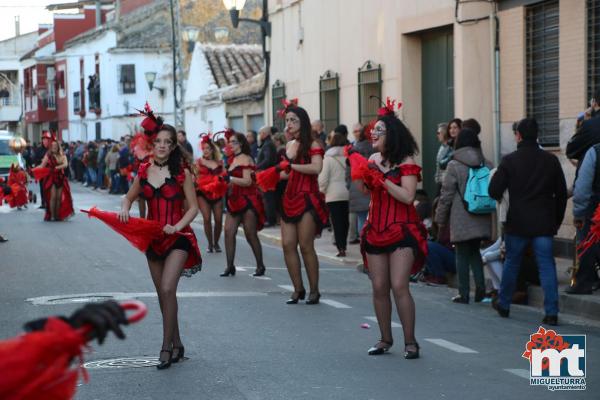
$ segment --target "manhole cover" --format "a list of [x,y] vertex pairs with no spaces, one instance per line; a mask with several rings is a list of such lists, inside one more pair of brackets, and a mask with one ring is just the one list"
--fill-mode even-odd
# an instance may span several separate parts
[[100,302],[113,299],[113,296],[107,295],[106,296],[102,295],[94,295],[90,296],[85,296],[63,297],[59,297],[46,300],[48,304],[60,304],[77,303],[81,303]]
[[92,361],[84,363],[84,367],[89,369],[122,368],[139,368],[157,366],[159,362],[157,357],[128,357],[124,358],[119,358],[100,360]]

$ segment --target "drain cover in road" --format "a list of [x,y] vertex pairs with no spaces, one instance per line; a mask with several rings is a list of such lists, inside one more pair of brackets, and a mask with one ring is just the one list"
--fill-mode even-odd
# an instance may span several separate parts
[[99,369],[114,368],[118,369],[125,368],[139,368],[157,366],[159,362],[157,357],[127,357],[125,358],[117,358],[101,360],[91,361],[84,364],[84,367],[90,369]]

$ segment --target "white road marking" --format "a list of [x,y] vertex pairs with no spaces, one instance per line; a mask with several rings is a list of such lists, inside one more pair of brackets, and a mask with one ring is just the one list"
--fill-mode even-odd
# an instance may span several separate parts
[[336,300],[326,299],[322,299],[319,301],[335,308],[342,309],[348,309],[352,308],[352,307],[343,303],[335,301]]
[[[368,320],[373,322],[378,323],[377,318],[373,316],[365,316],[364,318]],[[396,322],[392,321],[391,324],[392,328],[401,328],[402,326],[402,325]]]
[[505,371],[525,379],[530,379],[530,371],[525,369],[504,369]]
[[285,290],[293,292],[294,290],[293,286],[291,285],[279,285],[277,286]]
[[264,280],[271,280],[273,279],[267,276],[254,276],[251,274],[249,274],[249,276],[255,279]]
[[432,338],[434,339],[424,339],[427,341],[458,353],[478,353],[478,351],[465,347],[449,341],[442,339]]

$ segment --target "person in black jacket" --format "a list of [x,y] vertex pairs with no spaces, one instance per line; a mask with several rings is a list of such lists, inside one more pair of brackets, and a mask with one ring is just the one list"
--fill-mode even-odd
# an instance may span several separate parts
[[569,141],[566,148],[566,154],[567,158],[578,161],[578,168],[587,151],[596,144],[600,143],[600,88],[595,94],[593,99],[591,101],[591,107],[586,112],[591,118],[586,120],[585,119],[573,137]]
[[565,214],[567,195],[565,178],[558,158],[540,148],[537,142],[538,128],[536,120],[532,118],[525,118],[519,122],[515,136],[517,143],[517,150],[503,158],[489,185],[489,196],[501,202],[504,191],[508,188],[509,198],[509,207],[505,227],[506,256],[498,300],[493,303],[494,307],[502,317],[508,317],[510,305],[525,248],[531,243],[538,263],[541,285],[544,292],[544,303],[545,315],[543,323],[550,325],[557,325],[558,303],[558,285],[555,261],[553,255],[553,238],[561,224]]
[[[279,162],[277,153],[277,149],[272,139],[271,132],[271,127],[266,126],[260,129],[259,134],[260,143],[258,153],[256,160],[256,166],[258,171],[262,171],[274,166]],[[275,191],[270,191],[263,194],[263,196],[265,205],[266,219],[265,227],[275,226],[277,220],[277,216],[276,212],[277,208],[277,200]]]

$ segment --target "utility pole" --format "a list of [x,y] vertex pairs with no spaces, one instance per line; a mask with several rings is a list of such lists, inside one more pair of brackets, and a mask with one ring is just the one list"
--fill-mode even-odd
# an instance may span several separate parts
[[184,81],[182,61],[180,34],[180,15],[179,0],[170,0],[172,29],[172,48],[173,70],[174,98],[174,123],[176,128],[183,128],[185,122],[183,105],[184,93]]

